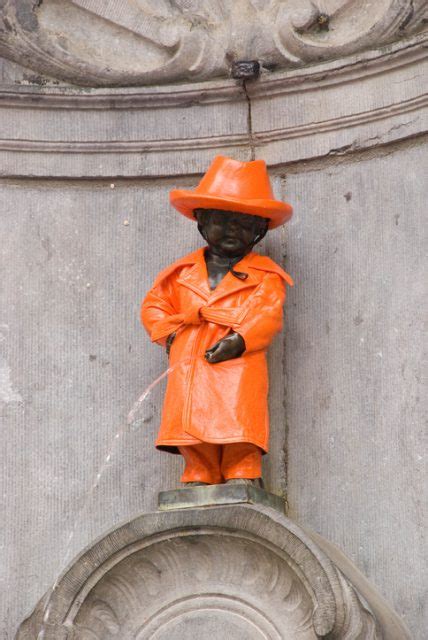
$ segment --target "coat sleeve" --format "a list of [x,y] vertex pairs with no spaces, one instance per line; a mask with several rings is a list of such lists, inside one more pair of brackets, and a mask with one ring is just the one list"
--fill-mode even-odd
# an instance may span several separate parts
[[274,273],[268,273],[262,281],[248,301],[248,308],[242,321],[233,329],[241,335],[245,342],[247,352],[257,351],[267,348],[275,334],[281,330],[283,322],[283,306],[286,294],[285,287],[283,280],[280,276]]
[[177,313],[173,305],[173,297],[172,284],[169,277],[152,287],[141,304],[140,318],[142,323],[152,340],[163,346],[166,344],[166,337],[156,340],[153,337],[154,330],[158,323]]

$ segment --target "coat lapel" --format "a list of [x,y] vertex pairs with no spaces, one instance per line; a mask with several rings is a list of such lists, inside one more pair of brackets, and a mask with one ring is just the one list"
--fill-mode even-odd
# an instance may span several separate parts
[[202,248],[193,253],[191,258],[194,258],[194,263],[188,271],[177,279],[177,283],[189,289],[207,301],[209,299],[211,292],[209,287],[207,270],[204,255],[204,249]]
[[201,248],[176,263],[173,267],[182,264],[187,264],[190,268],[180,275],[177,281],[180,285],[189,289],[198,295],[210,305],[225,297],[232,295],[242,290],[252,287],[256,287],[260,281],[260,277],[257,277],[257,272],[272,272],[276,273],[292,286],[293,282],[290,276],[287,274],[275,263],[271,259],[253,252],[244,257],[241,261],[234,266],[234,270],[249,274],[245,280],[238,279],[230,272],[227,273],[219,284],[214,290],[210,290],[207,270],[204,253],[206,248]]

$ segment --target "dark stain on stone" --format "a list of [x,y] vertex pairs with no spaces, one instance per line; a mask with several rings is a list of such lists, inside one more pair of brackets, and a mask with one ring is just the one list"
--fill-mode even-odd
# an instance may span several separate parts
[[400,214],[395,214],[394,217],[395,225],[398,226],[399,222]]
[[353,321],[356,326],[358,326],[363,323],[363,318],[360,312],[358,312],[357,316],[354,317]]
[[36,31],[38,28],[38,21],[33,9],[37,8],[37,4],[31,7],[26,3],[17,3],[15,8],[16,16],[17,20],[22,28],[26,31]]
[[262,62],[262,68],[266,70],[271,72],[275,71],[278,67],[278,64],[274,62]]
[[[111,364],[110,361],[107,360],[103,358],[99,361],[102,367],[105,367]],[[91,354],[89,356],[89,361],[93,362],[97,360],[97,355]]]
[[330,408],[332,399],[332,395],[330,391],[326,393],[322,394],[319,400],[319,405],[322,410],[326,410],[326,411]]
[[406,27],[412,19],[414,15],[415,10],[414,7],[414,0],[411,0],[409,4],[408,12],[404,19],[401,23],[398,28],[399,32],[400,32],[404,31]]
[[[3,18],[3,23],[6,32],[10,32],[16,35],[17,33],[16,27],[12,24],[11,23],[6,16],[4,17]],[[2,9],[2,6],[0,1],[0,9]]]
[[48,79],[40,75],[34,74],[28,74],[30,75],[25,75],[24,77],[26,81],[32,84],[35,84],[39,86],[44,86],[48,84]]
[[328,14],[324,13],[320,13],[317,18],[317,22],[319,30],[322,31],[329,31],[330,16]]
[[38,223],[37,228],[37,234],[41,244],[47,255],[47,261],[49,261],[52,257],[54,253],[51,242],[50,238],[48,235],[44,236],[42,236],[40,226]]
[[351,193],[350,191],[345,194],[344,195],[345,200],[348,202],[352,199],[352,191]]
[[48,262],[52,257],[53,253],[51,242],[49,236],[47,236],[41,239],[41,243],[43,247],[47,254],[47,258]]

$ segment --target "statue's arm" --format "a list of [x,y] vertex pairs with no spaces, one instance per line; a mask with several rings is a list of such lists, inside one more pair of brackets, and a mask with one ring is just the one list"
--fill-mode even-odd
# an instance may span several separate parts
[[286,294],[284,282],[280,276],[274,273],[268,273],[250,299],[247,301],[248,307],[246,314],[235,330],[243,339],[245,343],[245,351],[250,352],[266,349],[275,335],[282,329],[283,321],[283,307]]
[[156,339],[156,330],[160,322],[162,322],[177,313],[173,304],[173,295],[172,286],[168,279],[150,290],[141,304],[140,317],[142,323],[152,340],[163,346],[167,345],[167,336]]
[[275,334],[281,330],[283,321],[283,306],[285,299],[285,287],[282,279],[278,274],[270,273],[264,277],[262,282],[251,296],[246,303],[247,308],[243,320],[238,324],[234,324],[232,332],[205,352],[205,359],[212,364],[239,357],[245,352],[257,351],[267,348]]

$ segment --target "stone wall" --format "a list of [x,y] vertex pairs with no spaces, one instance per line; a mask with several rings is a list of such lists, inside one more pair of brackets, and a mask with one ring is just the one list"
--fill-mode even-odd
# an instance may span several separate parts
[[287,489],[291,516],[339,545],[368,576],[405,619],[417,640],[424,638],[427,621],[423,609],[421,355],[422,296],[422,207],[425,202],[426,120],[422,38],[302,69],[265,74],[246,89],[232,80],[210,80],[200,84],[118,89],[82,89],[64,85],[28,83],[18,66],[4,60],[0,100],[0,131],[2,296],[0,322],[0,390],[2,433],[2,516],[0,629],[4,638],[12,638],[18,626],[72,556],[95,537],[133,515],[155,510],[157,490],[177,486],[181,460],[153,451],[164,380],[156,386],[141,409],[140,429],[125,430],[126,415],[141,392],[165,371],[167,363],[160,349],[150,344],[138,321],[138,304],[160,267],[200,245],[195,226],[169,209],[167,192],[176,186],[193,186],[215,153],[225,153],[240,159],[265,158],[270,166],[275,192],[295,205],[295,216],[285,230],[273,232],[260,247],[292,273],[297,285],[289,294],[284,335],[277,338],[270,354],[272,433],[272,451],[266,463],[267,488],[279,494]]
[[288,267],[298,280],[289,300],[286,346],[286,413],[288,429],[288,498],[293,516],[337,544],[352,558],[407,622],[417,638],[424,636],[425,576],[422,568],[424,493],[425,486],[423,361],[424,285],[422,275],[426,252],[426,237],[423,231],[427,147],[415,141],[385,153],[355,158],[352,162],[289,175],[286,191],[292,192],[298,211],[288,230]]

